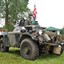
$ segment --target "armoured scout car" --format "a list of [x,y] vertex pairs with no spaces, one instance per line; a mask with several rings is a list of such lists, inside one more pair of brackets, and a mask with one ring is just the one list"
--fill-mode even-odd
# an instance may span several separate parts
[[37,21],[30,21],[30,22],[26,20],[22,19],[22,20],[17,22],[15,26],[15,29],[11,32],[0,32],[0,51],[3,52],[8,52],[9,51],[9,47],[16,47],[20,48],[20,52],[21,56],[27,59],[28,59],[32,60],[37,58],[39,55],[39,54],[43,52],[44,53],[53,53],[59,55],[61,55],[63,51],[63,47],[62,49],[63,45],[63,42],[58,40],[57,37],[58,35],[57,34],[52,36],[51,36],[46,33],[47,32],[43,30],[39,25]]

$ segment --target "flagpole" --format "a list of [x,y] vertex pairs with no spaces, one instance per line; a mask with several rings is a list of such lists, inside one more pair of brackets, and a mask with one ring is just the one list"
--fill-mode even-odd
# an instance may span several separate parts
[[34,4],[33,16],[33,20],[36,21],[37,12],[36,9],[36,5]]

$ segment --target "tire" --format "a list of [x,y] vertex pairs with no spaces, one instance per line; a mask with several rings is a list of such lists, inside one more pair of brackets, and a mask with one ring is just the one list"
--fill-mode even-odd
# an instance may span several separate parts
[[27,59],[32,60],[36,59],[39,55],[39,50],[37,44],[35,42],[28,38],[27,38],[23,40],[20,45],[20,50],[21,56]]
[[9,51],[9,47],[4,46],[3,41],[1,41],[0,44],[0,52],[8,52]]

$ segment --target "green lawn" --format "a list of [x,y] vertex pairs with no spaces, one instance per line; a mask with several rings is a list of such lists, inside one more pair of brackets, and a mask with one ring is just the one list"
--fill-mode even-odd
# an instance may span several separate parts
[[54,54],[51,55],[47,54],[43,54],[39,56],[36,60],[33,61],[27,60],[21,57],[20,54],[19,49],[15,48],[10,48],[10,51],[6,53],[4,53],[0,52],[0,64],[64,64],[64,53],[60,56],[52,55]]

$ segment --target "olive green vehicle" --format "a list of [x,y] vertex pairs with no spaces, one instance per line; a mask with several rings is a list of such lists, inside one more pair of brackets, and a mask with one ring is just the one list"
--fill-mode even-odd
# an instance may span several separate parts
[[47,32],[43,30],[39,25],[37,21],[30,21],[30,22],[26,20],[22,19],[22,20],[17,22],[15,26],[15,29],[11,32],[0,32],[0,51],[3,52],[8,52],[9,51],[9,47],[16,47],[20,48],[20,52],[21,56],[27,59],[31,60],[35,59],[40,55],[38,54],[45,53],[50,53],[48,54],[53,53],[59,55],[61,55],[63,51],[63,47],[62,49],[63,45],[63,42],[58,40],[57,35],[58,37],[57,33],[56,35],[51,36],[46,33]]

